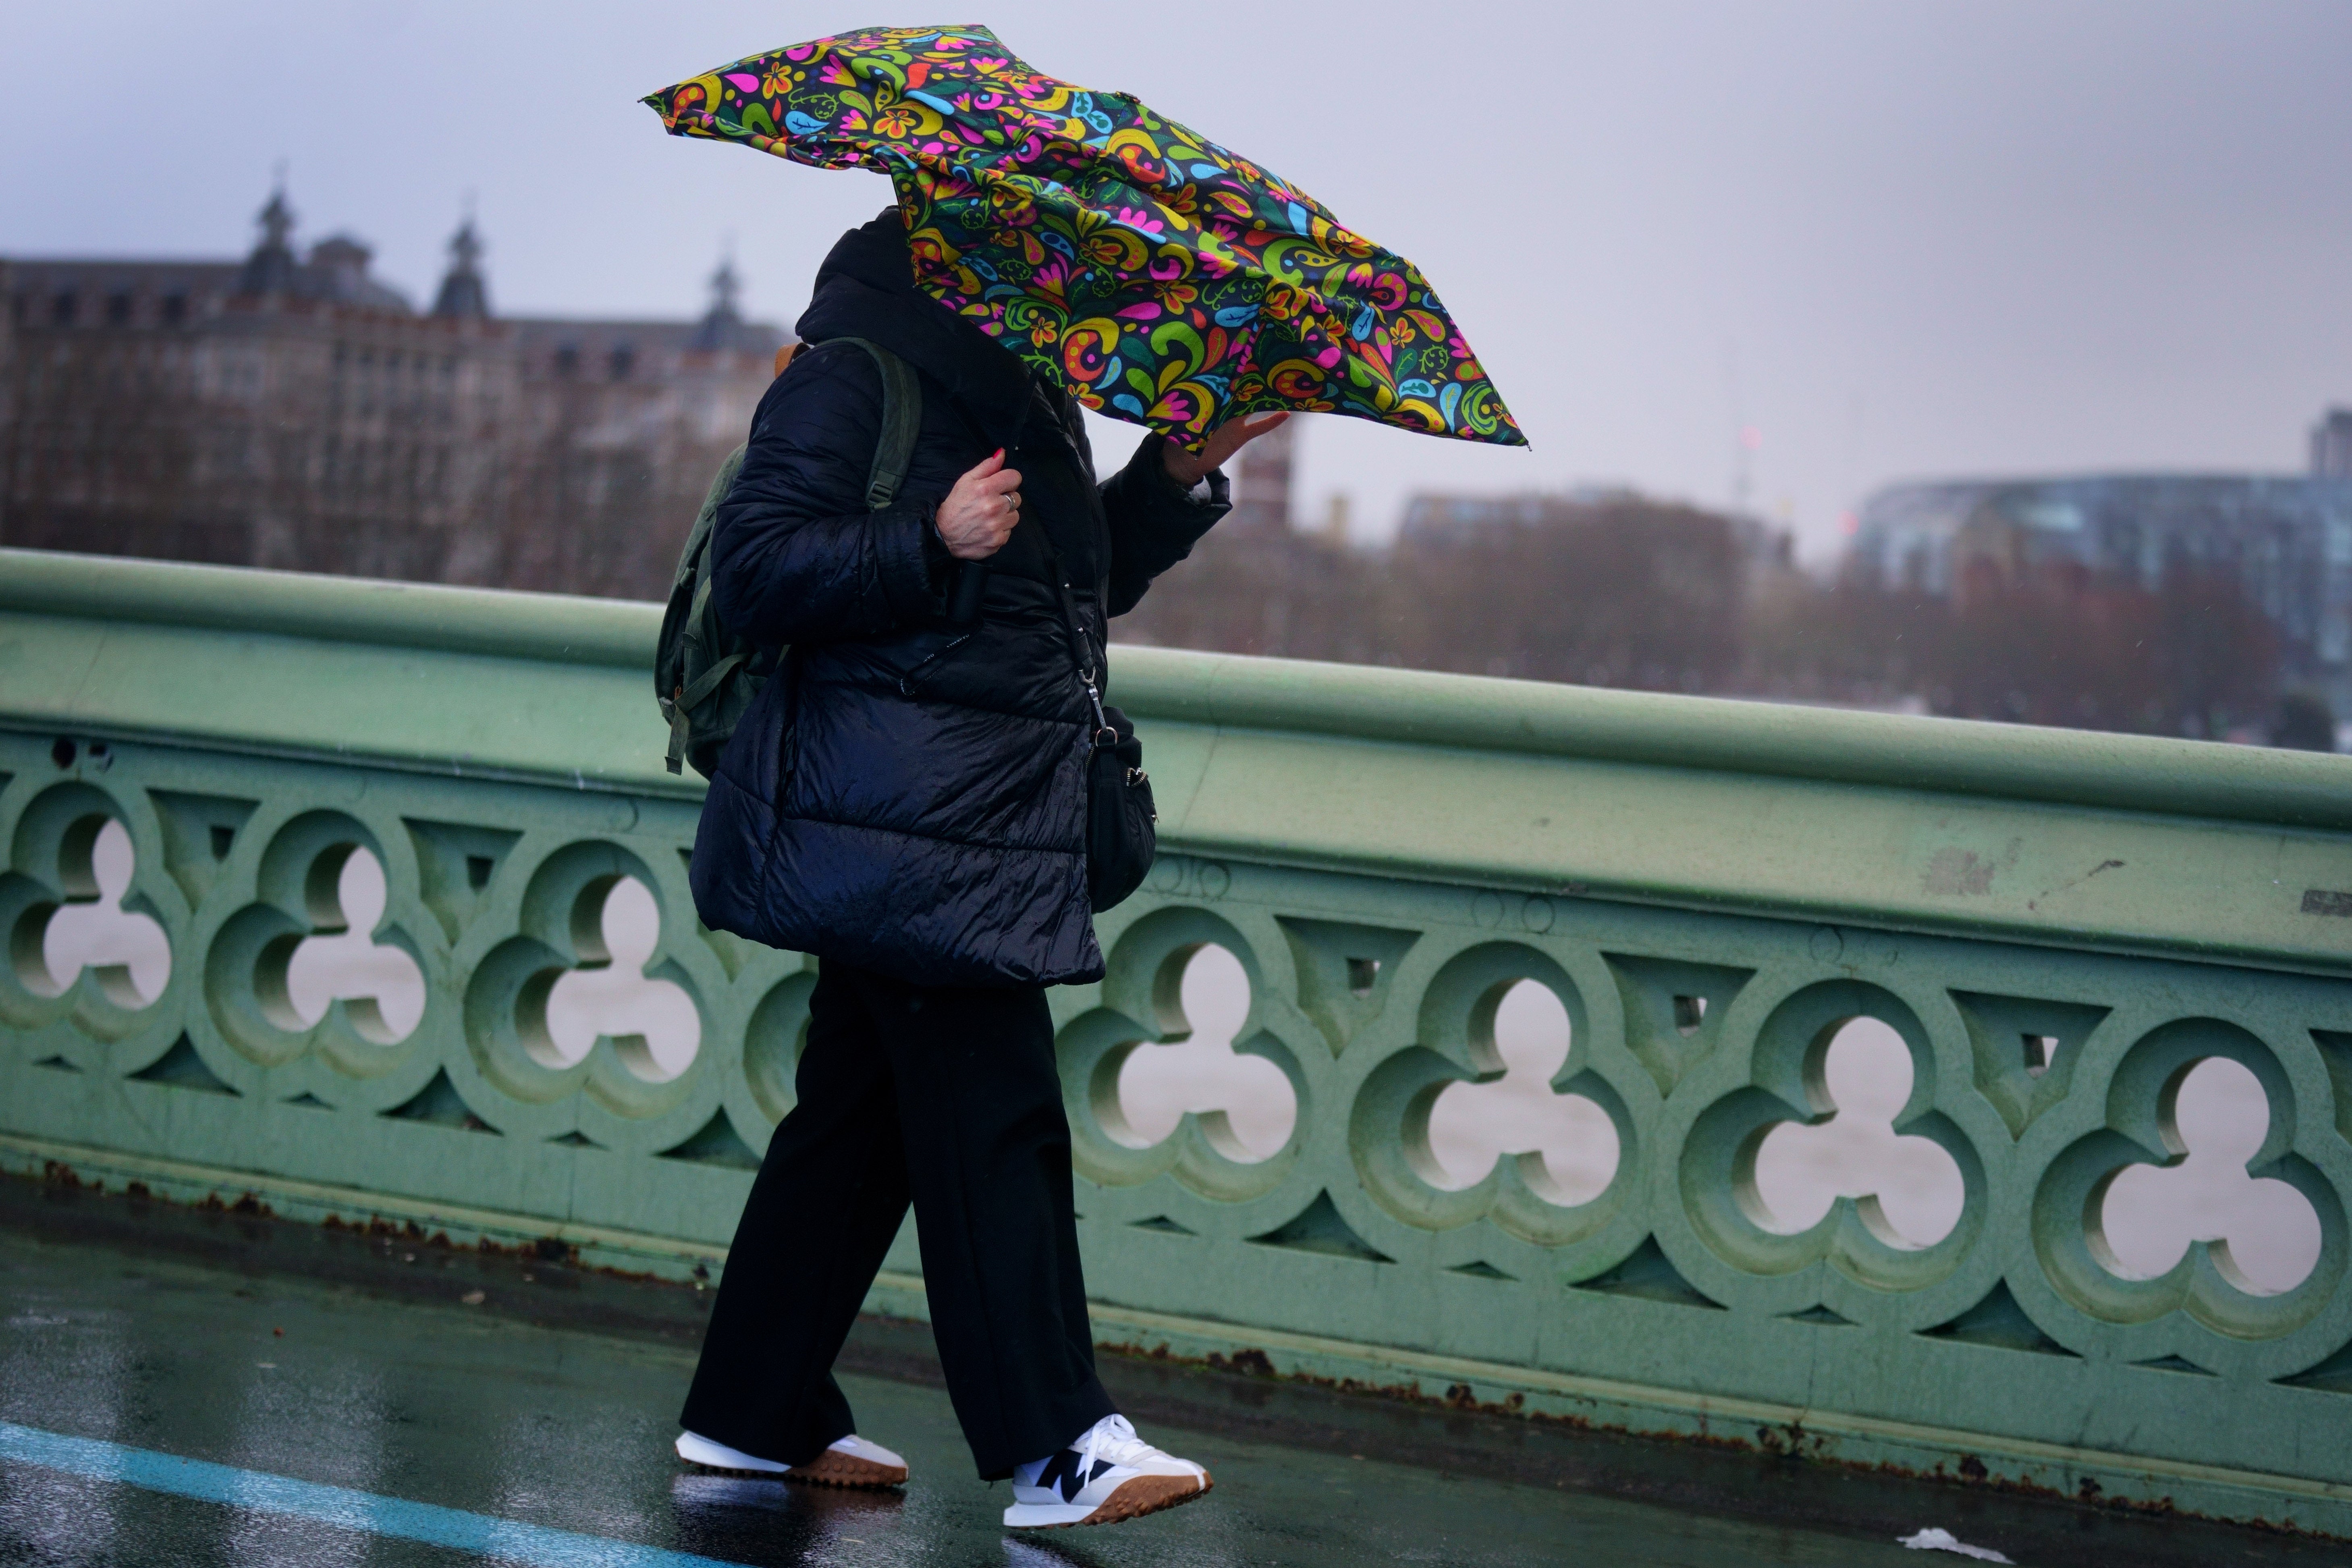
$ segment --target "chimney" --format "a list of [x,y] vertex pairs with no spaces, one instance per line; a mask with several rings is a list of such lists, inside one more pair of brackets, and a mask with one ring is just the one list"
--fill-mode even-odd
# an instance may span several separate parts
[[1295,416],[1265,435],[1257,437],[1243,448],[1238,460],[1234,510],[1224,525],[1227,529],[1253,532],[1280,532],[1289,529],[1291,519],[1290,493],[1294,445],[1299,420]]
[[2352,479],[2352,408],[2337,407],[2329,409],[2320,422],[2313,427],[2310,437],[2311,470],[2315,478]]

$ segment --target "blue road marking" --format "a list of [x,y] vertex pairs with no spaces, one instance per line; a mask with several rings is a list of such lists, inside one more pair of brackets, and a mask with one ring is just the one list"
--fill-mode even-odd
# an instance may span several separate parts
[[0,1458],[84,1477],[257,1511],[303,1518],[350,1530],[444,1546],[546,1568],[735,1568],[714,1559],[268,1474],[0,1422]]

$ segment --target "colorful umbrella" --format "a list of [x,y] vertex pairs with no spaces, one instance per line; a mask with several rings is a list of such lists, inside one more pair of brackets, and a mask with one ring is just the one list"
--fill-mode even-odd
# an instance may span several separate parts
[[871,168],[893,179],[919,284],[1093,408],[1196,443],[1227,417],[1265,410],[1330,411],[1465,440],[1524,446],[1520,431],[1460,332],[1414,266],[1344,228],[1322,205],[1276,175],[1119,93],[1092,92],[1038,73],[976,26],[866,29],[747,58],[647,97],[672,134],[736,141],[811,166]]

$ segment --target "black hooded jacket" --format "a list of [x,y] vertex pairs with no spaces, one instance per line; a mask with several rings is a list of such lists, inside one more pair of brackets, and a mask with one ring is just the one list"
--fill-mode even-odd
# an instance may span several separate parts
[[[733,734],[709,792],[691,863],[691,887],[708,926],[926,984],[1047,984],[1100,978],[1086,878],[1084,756],[1092,725],[1076,660],[1102,671],[1108,616],[1123,613],[1227,510],[1223,476],[1212,476],[1208,501],[1191,499],[1163,469],[1161,437],[1148,437],[1125,469],[1098,486],[1076,407],[980,330],[914,287],[901,220],[889,210],[835,246],[796,330],[805,344],[758,407],[739,478],[717,514],[711,547],[714,604],[728,628],[761,646],[790,645],[790,655]],[[1022,477],[1021,522],[990,562],[980,621],[960,627],[945,618],[956,569],[929,521],[957,479],[1001,447]],[[882,381],[871,359],[844,337],[878,342],[918,371],[924,411],[907,479],[890,508],[869,513],[863,499],[881,423]],[[1075,638],[1046,566],[1058,556],[1079,625]]]

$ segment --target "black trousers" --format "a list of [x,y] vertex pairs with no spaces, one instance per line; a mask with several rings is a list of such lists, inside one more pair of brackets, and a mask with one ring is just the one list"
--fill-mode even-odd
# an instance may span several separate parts
[[912,1200],[933,1331],[951,1401],[983,1479],[994,1479],[1066,1444],[1115,1408],[1097,1378],[1075,1223],[1069,1138],[1047,1005],[1041,988],[925,988],[827,962],[814,988],[794,1108],[775,1131],[738,1226],[681,1420],[688,1430],[751,1454],[788,1464],[805,1463],[856,1427],[830,1368]]

